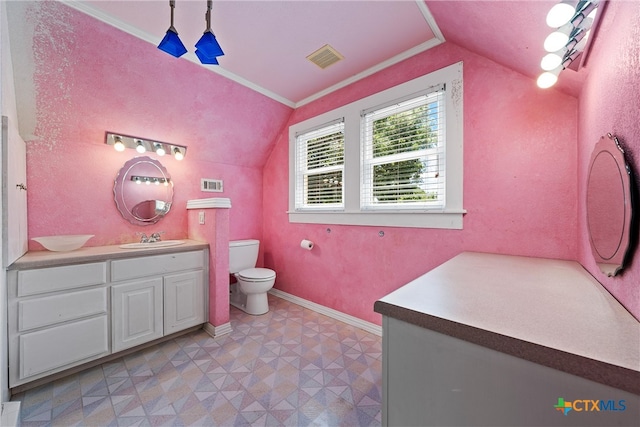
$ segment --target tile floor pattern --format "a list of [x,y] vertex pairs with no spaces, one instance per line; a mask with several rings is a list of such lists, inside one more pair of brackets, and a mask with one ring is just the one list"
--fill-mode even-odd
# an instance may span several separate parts
[[13,400],[22,400],[21,411],[22,426],[165,426],[380,426],[381,419],[381,338],[377,336],[278,298],[269,295],[271,311],[263,316],[251,316],[231,307],[231,324],[233,332],[214,340],[202,330],[156,345],[136,353],[16,395]]

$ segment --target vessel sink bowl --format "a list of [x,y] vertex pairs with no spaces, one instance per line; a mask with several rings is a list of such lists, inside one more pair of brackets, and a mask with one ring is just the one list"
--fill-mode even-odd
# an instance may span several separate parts
[[169,247],[183,244],[186,243],[182,240],[167,240],[165,241],[161,241],[145,243],[133,243],[123,244],[118,247],[126,249],[148,249]]
[[95,235],[59,235],[57,236],[44,236],[31,238],[35,241],[41,244],[45,248],[50,251],[72,251],[80,248],[91,238]]

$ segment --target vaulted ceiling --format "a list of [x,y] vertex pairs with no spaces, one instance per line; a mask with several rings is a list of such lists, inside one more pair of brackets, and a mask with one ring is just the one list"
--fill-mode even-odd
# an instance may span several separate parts
[[[541,0],[484,1],[396,0],[364,0],[350,1],[308,0],[281,1],[271,0],[253,1],[234,0],[213,2],[212,28],[225,53],[219,60],[220,66],[207,66],[211,70],[236,80],[290,106],[302,105],[324,94],[408,57],[447,41],[455,43],[534,79],[540,72],[539,62],[544,54],[543,41],[550,30],[545,23],[546,14],[555,1]],[[171,23],[169,0],[120,1],[88,0],[69,0],[67,4],[112,25],[157,45]],[[205,29],[206,0],[176,0],[174,25],[189,52],[180,59],[197,62],[194,45]],[[328,44],[345,58],[323,69],[308,60],[307,55]],[[578,95],[584,71],[565,70],[561,75],[557,88],[574,96]]]

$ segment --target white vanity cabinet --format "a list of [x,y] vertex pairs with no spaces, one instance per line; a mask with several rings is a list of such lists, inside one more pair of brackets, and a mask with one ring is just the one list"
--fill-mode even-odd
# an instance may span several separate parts
[[203,276],[203,269],[206,261],[202,251],[197,251],[111,261],[111,280],[127,280],[122,283],[115,281],[111,288],[112,305],[113,351],[120,351],[205,322],[205,292]]
[[117,353],[205,323],[207,314],[208,246],[202,243],[190,241],[179,250],[124,251],[116,246],[89,248],[67,253],[32,252],[26,254],[8,269],[9,387],[15,388],[36,380],[82,365],[101,363],[101,359],[117,357]]
[[382,426],[637,426],[640,416],[640,323],[622,306],[577,262],[505,255],[464,252],[379,300],[374,305],[375,311],[383,315],[383,391]]
[[10,382],[12,387],[50,374],[109,354],[107,278],[107,264],[102,262],[77,265],[9,271],[9,302],[8,309]]

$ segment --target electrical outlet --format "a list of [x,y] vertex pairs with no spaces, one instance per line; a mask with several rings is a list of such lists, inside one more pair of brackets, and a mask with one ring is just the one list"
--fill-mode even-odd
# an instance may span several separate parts
[[205,224],[205,213],[204,211],[200,211],[199,214],[199,224]]

